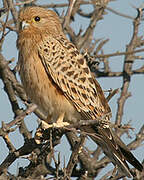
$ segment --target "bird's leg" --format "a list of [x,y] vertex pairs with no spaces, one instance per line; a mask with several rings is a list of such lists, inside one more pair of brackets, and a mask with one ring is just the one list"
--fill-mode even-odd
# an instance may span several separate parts
[[68,124],[70,123],[62,121],[64,120],[64,117],[65,113],[61,113],[56,122],[57,123],[52,123],[50,124],[47,122],[51,122],[51,116],[48,116],[47,119],[43,120],[41,120],[41,123],[38,129],[37,129],[35,137],[36,137],[36,141],[37,139],[39,144],[39,139],[42,137],[43,131],[47,130],[45,129],[54,128],[58,128],[66,126],[70,125]]
[[39,125],[37,131],[36,129],[35,139],[38,145],[39,144],[42,142],[40,140],[42,139],[44,131],[49,128],[50,128],[51,124],[47,123],[50,122],[51,122],[51,120],[52,116],[51,115],[47,116],[48,117],[44,120],[40,120],[40,123],[38,119],[38,123]]
[[54,125],[52,126],[57,128],[67,126],[70,124],[67,122],[62,121],[64,120],[64,117],[65,113],[63,113],[65,112],[61,113],[56,122],[56,123],[51,124]]
[[57,123],[48,124],[47,121],[42,121],[42,128],[45,129],[52,128],[56,128],[63,127],[69,125],[69,124],[70,123],[66,122],[63,121],[65,113],[61,113],[56,122]]

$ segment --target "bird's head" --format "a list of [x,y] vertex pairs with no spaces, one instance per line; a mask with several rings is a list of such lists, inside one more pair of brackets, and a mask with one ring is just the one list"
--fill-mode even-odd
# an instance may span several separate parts
[[60,20],[58,16],[55,12],[51,10],[47,10],[43,8],[35,6],[31,7],[27,7],[22,9],[19,14],[19,33],[26,34],[24,35],[33,34],[41,34],[45,33],[53,35],[58,35],[62,33],[62,28]]

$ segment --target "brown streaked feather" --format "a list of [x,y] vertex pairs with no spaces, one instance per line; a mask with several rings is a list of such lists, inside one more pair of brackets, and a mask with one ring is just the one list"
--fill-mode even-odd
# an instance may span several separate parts
[[[97,81],[93,78],[89,69],[83,57],[77,50],[74,45],[69,42],[68,40],[64,39],[64,37],[60,36],[56,39],[52,37],[48,36],[48,37],[43,39],[41,44],[39,46],[39,55],[42,62],[45,68],[47,73],[50,75],[53,80],[59,87],[67,98],[71,101],[78,111],[83,114],[86,114],[88,119],[93,119],[95,118],[104,116],[105,114],[110,112],[110,109],[107,103],[101,88]],[[57,56],[61,57],[62,58],[57,58]],[[44,47],[47,47],[47,51],[45,50],[46,48]]]
[[101,146],[104,152],[111,160],[114,164],[117,164],[120,171],[129,177],[132,177],[130,170],[127,164],[125,157],[121,151],[121,150],[115,140],[116,133],[115,135],[111,129],[112,128],[107,128],[99,127],[93,126],[95,127],[86,127],[85,131],[90,132],[88,133],[93,133],[93,135],[91,137],[97,144]]

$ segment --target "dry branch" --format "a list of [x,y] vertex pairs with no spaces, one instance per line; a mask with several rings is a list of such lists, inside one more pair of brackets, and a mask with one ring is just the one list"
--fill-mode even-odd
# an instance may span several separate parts
[[[50,130],[44,130],[40,127],[40,132],[38,131],[33,139],[31,132],[28,131],[23,121],[26,116],[32,112],[33,112],[42,120],[46,119],[45,115],[34,105],[29,102],[22,86],[18,81],[16,77],[17,71],[13,70],[9,67],[10,61],[7,60],[0,51],[0,78],[2,81],[4,86],[4,90],[8,96],[8,100],[11,104],[11,108],[15,116],[11,122],[7,124],[3,123],[0,129],[0,136],[2,136],[9,150],[9,154],[0,166],[0,178],[16,178],[9,174],[6,174],[9,166],[17,159],[24,156],[31,162],[26,168],[20,168],[18,172],[18,178],[29,179],[30,180],[43,177],[44,180],[47,175],[52,175],[52,177],[58,179],[76,177],[80,179],[92,179],[97,178],[102,169],[110,163],[110,160],[106,157],[100,158],[101,152],[102,154],[100,147],[93,151],[90,151],[88,146],[87,149],[84,144],[84,137],[85,133],[79,130],[82,126],[95,125],[99,125],[99,119],[86,121],[81,121],[75,124],[62,128],[54,128],[52,132],[52,139],[50,134]],[[75,44],[84,55],[87,62],[97,77],[123,77],[123,83],[120,97],[118,103],[118,107],[116,119],[116,124],[111,124],[112,128],[116,128],[117,132],[120,136],[125,133],[129,134],[129,129],[134,129],[129,124],[122,126],[121,124],[126,101],[131,94],[128,92],[131,81],[131,77],[136,74],[144,74],[144,65],[137,69],[133,70],[132,66],[136,59],[143,61],[143,57],[134,55],[144,51],[142,47],[144,43],[143,37],[138,36],[139,25],[142,17],[142,8],[137,9],[138,14],[136,18],[123,14],[112,9],[107,6],[111,0],[95,0],[89,1],[83,0],[77,1],[73,0],[69,0],[69,3],[49,4],[39,5],[46,8],[52,8],[56,9],[63,8],[67,8],[66,15],[62,17],[65,32],[69,37],[71,41]],[[119,50],[114,53],[105,54],[103,48],[109,39],[104,40],[100,39],[94,39],[93,34],[98,22],[105,17],[106,13],[110,11],[119,16],[133,20],[133,34],[130,42],[127,47],[125,52],[119,52]],[[3,5],[0,9],[0,30],[1,34],[0,41],[0,48],[1,50],[8,33],[15,32],[17,31],[17,25],[18,9],[24,5],[35,4],[39,1],[35,0],[25,0],[21,1],[9,0],[2,0]],[[67,166],[60,170],[60,157],[57,162],[54,156],[55,154],[53,147],[60,143],[60,139],[64,133],[66,136],[72,149],[71,156],[67,161]],[[15,131],[17,127],[20,128],[20,132],[23,136],[25,141],[23,146],[16,150],[9,138],[9,133]],[[78,15],[90,21],[89,25],[84,32],[80,27],[79,32],[76,36],[75,30],[71,26],[71,22],[76,20],[74,15]],[[123,71],[119,72],[119,71],[112,72],[109,62],[113,56],[124,56]],[[141,145],[144,140],[144,126],[142,126],[136,137],[128,146],[132,150],[136,149]],[[120,174],[112,177],[113,171],[111,170],[100,179],[103,180],[111,176],[111,179],[125,178]],[[81,9],[81,5],[85,6],[92,5],[93,9],[88,14]],[[135,175],[135,179],[143,179],[144,173],[138,173],[135,169],[131,169]],[[111,92],[107,98],[108,102],[118,91],[117,89]],[[26,110],[20,109],[18,98],[20,99],[22,103],[26,105],[27,109]],[[55,167],[51,166],[51,161],[52,157],[55,161]],[[100,70],[98,61],[103,64],[104,68]],[[78,133],[82,133],[80,137],[77,136]],[[12,18],[8,17],[11,12]],[[1,18],[6,15],[6,19]],[[79,163],[79,168],[76,167]]]

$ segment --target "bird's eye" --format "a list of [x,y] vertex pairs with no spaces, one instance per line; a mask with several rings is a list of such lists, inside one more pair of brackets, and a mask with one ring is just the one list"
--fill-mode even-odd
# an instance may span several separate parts
[[40,17],[38,16],[37,16],[33,19],[37,22],[41,21],[40,20]]

